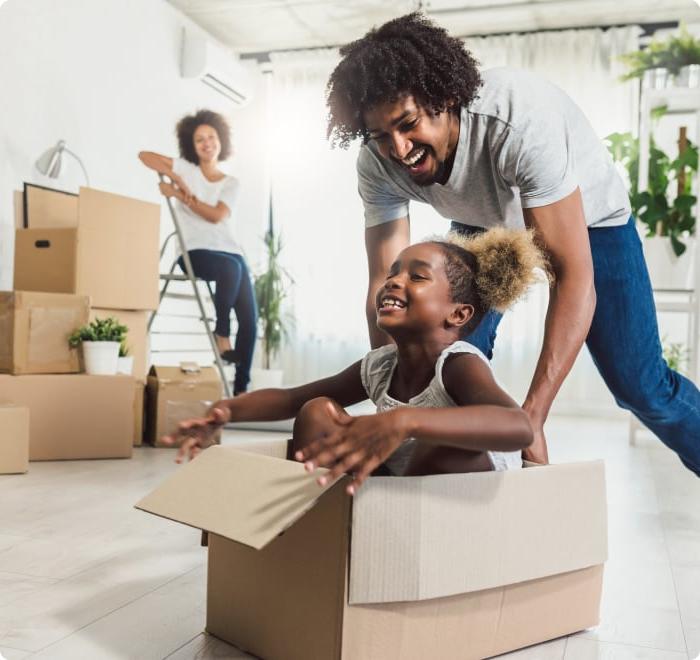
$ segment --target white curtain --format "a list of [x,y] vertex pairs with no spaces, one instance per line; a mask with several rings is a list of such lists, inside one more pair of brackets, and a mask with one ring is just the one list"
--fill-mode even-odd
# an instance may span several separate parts
[[[367,278],[363,241],[363,210],[356,188],[355,162],[358,144],[347,151],[330,149],[326,137],[325,84],[339,57],[336,49],[271,54],[273,72],[270,141],[272,164],[272,195],[275,221],[284,238],[284,262],[296,281],[288,305],[295,320],[294,336],[281,357],[287,383],[297,383],[333,373],[363,355],[369,349],[364,312]],[[613,131],[632,130],[636,123],[637,85],[618,82],[623,69],[617,57],[638,47],[639,28],[627,27],[470,38],[465,41],[485,69],[503,65],[536,71],[567,91],[583,110],[601,138]],[[494,362],[499,381],[519,400],[525,395],[539,351],[547,302],[547,287],[535,286],[526,299],[509,311],[500,326]],[[556,402],[560,410],[612,410],[614,405],[584,350]],[[448,222],[424,204],[411,203],[411,229],[413,241],[447,230]]]

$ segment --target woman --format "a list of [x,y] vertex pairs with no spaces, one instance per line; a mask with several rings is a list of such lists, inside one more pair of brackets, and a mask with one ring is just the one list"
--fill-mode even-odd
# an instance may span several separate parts
[[[172,158],[151,152],[139,152],[139,158],[149,168],[168,177],[171,183],[160,182],[160,191],[164,196],[176,198],[178,215],[194,273],[199,278],[216,283],[214,301],[216,312],[215,338],[220,354],[225,361],[236,364],[234,395],[245,392],[249,382],[256,335],[257,311],[252,283],[242,250],[232,236],[233,212],[238,195],[238,180],[219,170],[219,162],[225,160],[231,153],[230,130],[225,118],[213,111],[202,110],[181,119],[176,128],[180,157]],[[233,349],[230,340],[230,314],[232,308],[239,324]],[[184,271],[182,255],[177,262]]]

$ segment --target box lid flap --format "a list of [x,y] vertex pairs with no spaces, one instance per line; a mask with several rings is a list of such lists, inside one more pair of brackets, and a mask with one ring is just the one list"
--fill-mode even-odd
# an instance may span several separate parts
[[179,366],[167,366],[153,365],[149,371],[149,375],[154,376],[161,382],[195,382],[199,383],[220,382],[220,378],[217,370],[213,367],[199,367],[194,363],[183,363]]
[[350,604],[424,600],[493,588],[571,571],[603,563],[607,557],[607,516],[604,465],[602,461],[542,466],[512,471],[399,478],[372,477],[356,495],[353,508],[349,597]]
[[330,486],[320,487],[312,476],[307,473],[301,463],[243,451],[230,447],[213,446],[205,451],[193,461],[179,469],[152,492],[138,502],[136,508],[222,536],[260,550],[301,517]]

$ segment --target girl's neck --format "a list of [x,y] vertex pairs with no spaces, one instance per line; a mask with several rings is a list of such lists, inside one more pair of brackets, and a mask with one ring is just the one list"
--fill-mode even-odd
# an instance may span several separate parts
[[424,337],[419,341],[403,340],[397,341],[397,364],[392,381],[391,390],[396,399],[407,401],[418,394],[426,388],[434,376],[436,363],[443,350],[456,341],[453,337],[441,337],[426,341]]

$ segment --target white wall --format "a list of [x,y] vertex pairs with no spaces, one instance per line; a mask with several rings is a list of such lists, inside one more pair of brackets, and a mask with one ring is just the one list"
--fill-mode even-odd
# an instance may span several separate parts
[[[182,116],[204,106],[228,115],[233,125],[235,154],[227,169],[241,180],[241,198],[237,213],[237,236],[254,262],[267,219],[266,164],[262,146],[263,116],[255,104],[240,110],[198,81],[181,79],[179,72],[180,39],[183,26],[195,27],[189,20],[162,0],[9,0],[0,7],[0,291],[12,288],[13,226],[12,193],[26,181],[74,191],[85,182],[78,164],[66,156],[62,177],[55,181],[42,176],[33,167],[38,155],[61,139],[84,160],[92,187],[160,203],[155,174],[145,169],[136,158],[142,148],[176,156],[175,123]],[[263,91],[262,77],[255,68],[254,79],[258,93]],[[164,206],[162,235],[171,230]]]

